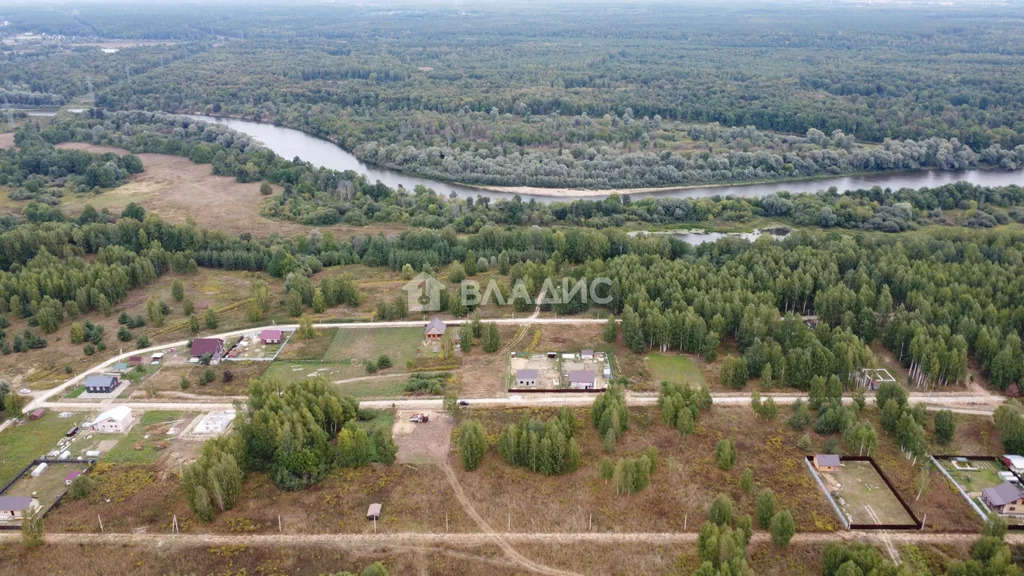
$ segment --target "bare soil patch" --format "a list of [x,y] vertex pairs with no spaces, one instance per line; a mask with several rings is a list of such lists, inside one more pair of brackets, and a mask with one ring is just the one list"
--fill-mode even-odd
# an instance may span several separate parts
[[419,464],[443,462],[447,460],[450,448],[453,425],[453,420],[444,413],[433,411],[423,412],[429,416],[429,422],[423,423],[413,423],[408,420],[416,411],[398,411],[392,432],[399,449],[397,460],[401,463],[414,463]]

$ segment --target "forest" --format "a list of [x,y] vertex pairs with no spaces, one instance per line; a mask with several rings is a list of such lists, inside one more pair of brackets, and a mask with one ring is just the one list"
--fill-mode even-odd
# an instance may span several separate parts
[[[605,6],[592,12],[554,3],[525,11],[510,3],[464,10],[414,7],[385,14],[363,6],[319,5],[295,12],[267,5],[238,10],[212,5],[188,14],[162,7],[149,12],[126,7],[117,21],[103,18],[101,4],[81,9],[73,19],[44,8],[19,7],[8,13],[13,29],[90,38],[132,38],[168,44],[135,46],[94,59],[83,46],[10,54],[0,69],[10,79],[9,99],[30,106],[86,98],[107,111],[142,110],[203,113],[244,117],[293,127],[332,140],[367,161],[421,175],[465,183],[613,189],[774,180],[894,170],[1018,169],[1024,162],[1022,24],[1009,7],[948,6],[923,9],[886,6],[851,12],[829,5],[807,5],[796,11],[779,6],[638,4]],[[753,9],[758,18],[739,17]]]
[[[1024,221],[1024,191],[1018,185],[994,188],[958,183],[935,188],[889,190],[878,187],[843,192],[831,188],[819,194],[794,195],[782,193],[761,198],[641,198],[612,196],[601,200],[580,200],[543,204],[535,201],[445,198],[424,187],[412,191],[394,190],[349,171],[343,173],[280,157],[251,139],[224,126],[164,113],[130,112],[107,113],[95,108],[80,115],[59,117],[41,130],[41,137],[50,144],[74,141],[124,148],[136,153],[149,152],[184,156],[198,163],[210,163],[215,174],[231,176],[242,182],[265,180],[283,186],[283,194],[268,197],[262,212],[269,217],[313,225],[346,224],[356,226],[387,222],[437,229],[452,225],[460,233],[477,231],[486,224],[527,225],[567,224],[597,228],[619,227],[628,223],[667,224],[699,224],[715,218],[733,222],[746,222],[759,215],[800,226],[814,226],[899,232],[931,224],[989,228],[999,224]],[[23,172],[15,183],[29,177]]]

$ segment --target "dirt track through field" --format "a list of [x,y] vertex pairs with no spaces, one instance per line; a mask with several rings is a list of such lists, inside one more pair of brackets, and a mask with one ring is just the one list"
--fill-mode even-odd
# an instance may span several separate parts
[[575,573],[551,568],[532,561],[518,553],[504,538],[496,533],[476,510],[472,503],[465,494],[457,477],[447,462],[441,462],[441,467],[452,488],[457,499],[467,513],[482,530],[504,551],[507,556],[523,567],[534,572],[556,576],[579,576]]
[[[413,532],[366,534],[278,534],[260,535],[218,534],[91,533],[64,532],[46,534],[45,541],[52,544],[85,545],[152,545],[160,547],[174,545],[207,547],[214,546],[297,546],[350,548],[438,546],[451,545],[481,545],[494,544],[499,540],[505,543],[542,543],[610,545],[640,543],[663,545],[693,544],[698,541],[699,532],[652,533],[604,532],[556,533],[446,533]],[[797,533],[790,542],[796,544],[815,544],[852,541],[880,543],[887,537],[895,544],[970,544],[978,539],[979,535],[963,533],[931,533],[912,530],[907,532],[851,531]],[[0,544],[19,543],[22,538],[20,531],[0,532]],[[1006,543],[1015,546],[1024,545],[1024,533],[1010,533],[1005,536]],[[770,533],[755,532],[751,539],[752,543],[771,543]],[[542,573],[563,575],[573,573],[540,566]]]

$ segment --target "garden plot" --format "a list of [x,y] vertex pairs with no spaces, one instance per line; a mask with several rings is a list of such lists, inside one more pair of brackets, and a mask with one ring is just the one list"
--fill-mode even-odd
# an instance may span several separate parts
[[228,354],[227,359],[234,360],[240,360],[271,361],[275,359],[278,354],[285,345],[293,333],[291,332],[284,332],[280,343],[274,344],[267,344],[263,342],[259,333],[254,333],[248,334],[240,340]]
[[852,461],[843,459],[840,470],[820,473],[827,489],[851,524],[878,525],[913,525],[917,523],[906,510],[896,495],[892,492],[870,461]]
[[[986,458],[947,456],[935,456],[934,459],[966,496],[968,500],[981,510],[987,512],[989,508],[982,498],[982,490],[997,486],[1012,478],[1016,478],[1006,466],[996,457]],[[1024,525],[1024,518],[1004,516],[1004,520],[1011,526],[1019,526]]]
[[38,465],[31,466],[1,495],[6,496],[28,496],[37,498],[42,510],[48,510],[67,490],[69,485],[65,483],[65,479],[74,472],[83,472],[88,469],[88,462],[51,463],[37,476],[31,475]]

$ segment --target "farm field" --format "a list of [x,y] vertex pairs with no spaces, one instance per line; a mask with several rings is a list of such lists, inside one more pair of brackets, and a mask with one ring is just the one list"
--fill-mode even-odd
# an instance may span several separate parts
[[820,473],[827,487],[851,524],[914,524],[914,520],[906,513],[898,499],[888,487],[870,462],[843,460],[840,470]]

